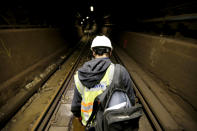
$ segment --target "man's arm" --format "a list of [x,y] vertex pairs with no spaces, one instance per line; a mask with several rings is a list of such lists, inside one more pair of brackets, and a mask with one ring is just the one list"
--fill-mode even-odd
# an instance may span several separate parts
[[74,116],[79,117],[81,117],[81,102],[82,98],[80,93],[78,91],[76,87],[75,86],[74,93],[74,94],[71,107],[71,112],[72,112]]
[[134,84],[128,72],[125,68],[126,67],[121,66],[122,68],[121,67],[122,75],[122,82],[129,93],[128,92],[129,96],[128,97],[130,98],[132,105],[135,105],[135,94],[133,88],[134,88]]

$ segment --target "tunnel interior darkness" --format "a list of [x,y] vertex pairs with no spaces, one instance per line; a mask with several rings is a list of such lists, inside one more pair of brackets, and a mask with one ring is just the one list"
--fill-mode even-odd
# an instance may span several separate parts
[[[107,21],[109,26],[110,25],[119,29],[126,30],[141,32],[145,32],[165,35],[169,35],[174,36],[178,32],[185,36],[194,38],[197,29],[196,24],[197,2],[194,0],[136,0],[131,1],[129,0],[124,1],[102,0],[91,0],[81,1],[77,0],[65,1],[51,1],[41,0],[43,1],[35,0],[26,1],[24,0],[16,0],[14,1],[8,0],[1,3],[0,8],[0,28],[25,28],[37,26],[44,27],[61,27],[69,29],[71,34],[75,34],[76,31],[73,29],[76,23],[76,22],[81,23],[83,19],[89,16],[92,21],[94,20],[101,28]],[[94,6],[94,10],[92,13],[90,10],[90,6]],[[178,16],[170,20],[169,16]],[[154,18],[165,18],[166,19],[154,20]],[[190,16],[184,17],[185,14]]]
[[86,32],[91,32],[96,25],[96,29],[92,36],[103,32],[109,29],[112,40],[116,42],[126,55],[125,60],[129,64],[130,56],[142,68],[146,69],[148,73],[155,76],[171,93],[183,97],[183,101],[190,106],[185,106],[195,118],[197,121],[197,115],[193,115],[189,110],[194,110],[194,114],[197,114],[196,80],[197,72],[196,68],[197,62],[196,57],[197,48],[196,44],[197,34],[197,0],[126,0],[122,1],[114,0],[73,0],[69,1],[63,0],[52,1],[46,0],[6,0],[0,3],[0,92],[0,105],[6,105],[7,101],[20,92],[20,89],[26,88],[26,84],[30,83],[46,69],[51,63],[53,64],[59,59],[62,54],[70,53],[82,38],[87,36]]

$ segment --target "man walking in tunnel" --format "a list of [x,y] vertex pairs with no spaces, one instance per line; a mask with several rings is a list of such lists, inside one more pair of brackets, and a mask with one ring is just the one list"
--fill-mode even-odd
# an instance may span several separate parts
[[[103,93],[106,88],[111,84],[113,77],[115,69],[115,64],[113,64],[109,58],[112,54],[112,47],[110,39],[105,36],[96,36],[93,40],[91,46],[91,50],[93,54],[94,58],[94,59],[84,63],[84,65],[80,68],[79,68],[74,77],[75,84],[74,95],[72,103],[71,110],[75,117],[79,118],[79,119],[84,126],[86,126],[88,120],[93,110],[93,106],[94,100],[99,94]],[[131,104],[134,105],[135,103],[135,97],[134,92],[132,86],[132,82],[129,74],[126,69],[122,66],[120,66],[122,75],[122,82],[123,86],[127,88],[130,95]],[[114,101],[117,101],[116,97]]]

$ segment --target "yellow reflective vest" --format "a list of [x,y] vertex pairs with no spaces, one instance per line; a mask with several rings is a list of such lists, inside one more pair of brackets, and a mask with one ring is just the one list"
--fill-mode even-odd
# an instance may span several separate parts
[[90,89],[84,86],[80,81],[78,77],[78,73],[77,71],[74,77],[75,84],[78,91],[81,95],[82,96],[81,107],[81,111],[82,123],[84,126],[86,125],[89,118],[93,110],[93,105],[94,99],[106,89],[111,83],[113,78],[114,70],[114,64],[111,63],[111,64],[106,71],[105,75],[104,76],[100,82],[100,83],[96,85],[92,88],[90,88]]

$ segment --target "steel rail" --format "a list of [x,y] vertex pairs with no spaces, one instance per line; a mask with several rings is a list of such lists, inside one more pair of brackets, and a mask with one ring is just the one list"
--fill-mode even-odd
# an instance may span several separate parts
[[35,131],[43,131],[46,127],[56,108],[59,102],[59,101],[66,90],[68,85],[71,80],[78,65],[81,57],[82,57],[82,53],[84,52],[86,46],[84,44],[84,48],[83,46],[82,50],[77,58],[77,59],[73,65],[67,76],[64,78],[64,82],[60,85],[60,88],[54,98],[48,105],[45,109],[42,114],[35,123],[32,129],[30,130]]
[[[32,82],[28,84],[14,97],[9,99],[6,104],[1,107],[0,110],[0,129],[4,128],[5,126],[11,119],[21,108],[33,95],[34,94],[39,90],[40,86],[42,86],[54,73],[58,70],[60,65],[66,61],[73,53],[77,47],[76,45],[72,50],[70,50],[67,52],[65,57],[62,57],[57,60],[54,64],[50,65],[45,69],[44,73],[43,73],[36,77]],[[15,104],[10,104],[14,102],[12,101],[15,101]],[[47,70],[50,68],[50,71]],[[77,46],[79,44],[78,42]]]
[[[136,93],[136,95],[140,100],[140,101],[142,104],[145,111],[145,113],[148,118],[151,125],[153,129],[158,131],[162,131],[162,127],[158,120],[153,113],[150,108],[148,104],[142,94],[138,89],[136,86],[135,80],[134,82],[133,80],[134,85],[134,89]],[[118,63],[122,65],[126,68],[126,66],[124,64],[118,56],[114,50],[113,55],[114,57]],[[131,78],[133,77],[131,76],[130,76]]]
[[[37,123],[32,130],[41,131],[45,130],[48,125],[49,122],[53,114],[57,108],[59,104],[59,101],[64,93],[65,93],[67,87],[71,81],[72,78],[80,61],[81,55],[79,55],[76,62],[70,71],[68,77],[66,77],[64,82],[60,90],[57,95],[54,99],[50,104],[50,105],[46,110],[42,116],[40,120],[39,119]],[[134,89],[136,92],[136,94],[143,106],[145,110],[146,117],[148,117],[150,124],[152,127],[154,129],[159,131],[162,130],[162,127],[158,120],[154,115],[145,99],[142,94],[138,89],[136,86],[135,82],[134,85]],[[113,52],[113,57],[114,57],[116,62],[121,64],[124,65],[124,63],[123,63],[115,52]],[[82,50],[81,54],[84,52]],[[72,124],[71,122],[69,125]],[[71,120],[72,122],[72,117]]]

